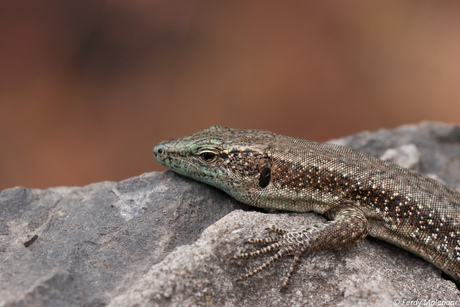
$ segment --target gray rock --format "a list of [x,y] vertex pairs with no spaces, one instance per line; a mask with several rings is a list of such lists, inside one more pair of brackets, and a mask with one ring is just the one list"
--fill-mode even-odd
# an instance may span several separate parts
[[176,247],[196,241],[203,230],[233,210],[242,206],[219,190],[209,188],[184,177],[180,177],[171,172],[146,174],[120,182],[101,182],[81,188],[55,188],[44,190],[17,188],[5,190],[0,193],[0,306],[78,306],[82,305],[101,306],[107,305],[113,296],[122,293],[135,282],[155,264],[159,263]]
[[[239,252],[254,247],[244,243],[250,237],[267,235],[263,231],[269,223],[285,228],[299,229],[325,219],[315,214],[247,212],[247,208],[218,190],[169,172],[149,173],[117,183],[103,182],[80,188],[54,188],[43,190],[16,188],[0,192],[0,306],[161,306],[165,305],[184,306],[206,305],[217,306],[341,305],[403,305],[417,300],[421,303],[459,301],[460,292],[452,282],[443,278],[439,270],[425,261],[399,248],[372,238],[348,248],[316,252],[305,257],[292,278],[290,288],[280,293],[281,280],[288,270],[291,258],[282,259],[249,280],[237,281],[238,277],[264,262],[267,256],[242,260],[229,260]],[[441,180],[455,188],[460,189],[460,127],[430,123],[423,123],[372,133],[364,133],[332,141],[412,168]]]

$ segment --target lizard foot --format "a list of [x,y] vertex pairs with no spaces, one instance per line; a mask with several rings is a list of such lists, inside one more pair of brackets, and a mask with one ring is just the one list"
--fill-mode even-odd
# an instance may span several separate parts
[[353,208],[342,208],[344,209],[330,211],[328,215],[334,220],[313,225],[304,230],[298,231],[289,231],[272,226],[269,226],[266,230],[271,233],[276,233],[277,236],[262,238],[254,238],[247,241],[250,243],[264,243],[268,245],[254,251],[241,253],[231,258],[236,259],[248,258],[258,256],[269,252],[276,251],[267,261],[252,271],[242,276],[237,280],[244,280],[263,270],[282,257],[292,255],[293,259],[288,272],[283,279],[283,288],[287,288],[292,275],[300,261],[302,256],[317,250],[345,247],[363,240],[368,235],[368,222],[362,212]]
[[253,251],[239,254],[233,257],[232,259],[239,259],[257,256],[274,251],[278,251],[273,255],[267,261],[252,271],[242,276],[237,280],[244,280],[252,276],[266,268],[277,260],[285,256],[292,255],[294,256],[289,271],[283,280],[283,288],[287,288],[291,277],[296,267],[300,263],[301,256],[311,251],[317,236],[318,231],[324,227],[328,222],[316,225],[315,225],[303,231],[297,231],[291,232],[276,227],[272,225],[265,229],[269,232],[280,234],[279,236],[260,238],[255,238],[248,240],[248,243],[273,243],[269,245]]

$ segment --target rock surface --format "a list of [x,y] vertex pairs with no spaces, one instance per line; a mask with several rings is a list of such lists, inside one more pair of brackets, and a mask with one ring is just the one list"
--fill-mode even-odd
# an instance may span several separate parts
[[[268,214],[251,211],[220,191],[168,171],[164,173],[149,173],[119,182],[101,182],[82,187],[62,187],[39,190],[15,188],[0,192],[0,306],[196,306],[232,306],[329,305],[350,306],[371,304],[396,306],[411,302],[458,302],[460,292],[452,282],[443,278],[439,270],[425,261],[399,248],[372,238],[351,247],[338,250],[316,252],[305,257],[292,278],[290,288],[280,293],[281,279],[289,268],[291,257],[284,258],[247,281],[236,282],[238,277],[262,263],[266,257],[243,260],[229,260],[238,252],[252,247],[243,243],[247,238],[265,235],[264,228],[271,223],[284,228],[297,229],[325,219],[317,214],[274,213]],[[367,132],[332,141],[406,166],[443,181],[460,191],[460,127],[431,123],[423,123],[371,133]]]

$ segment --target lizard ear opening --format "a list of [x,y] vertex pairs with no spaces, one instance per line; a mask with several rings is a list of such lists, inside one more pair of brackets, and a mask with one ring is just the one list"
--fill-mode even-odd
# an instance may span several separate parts
[[264,188],[268,186],[270,182],[271,178],[271,169],[270,167],[266,167],[261,171],[259,179],[259,186],[262,188]]

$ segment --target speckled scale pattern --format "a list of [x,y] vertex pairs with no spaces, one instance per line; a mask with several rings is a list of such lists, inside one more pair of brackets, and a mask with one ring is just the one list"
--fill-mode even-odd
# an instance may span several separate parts
[[[264,265],[245,275],[251,276],[286,254],[294,254],[293,265],[283,284],[286,285],[301,255],[317,249],[332,248],[354,243],[369,235],[382,239],[411,251],[429,261],[460,282],[460,194],[437,181],[426,177],[416,172],[342,146],[318,143],[297,138],[283,136],[260,130],[241,130],[214,126],[196,134],[179,139],[162,142],[154,148],[154,155],[160,163],[179,173],[220,188],[232,196],[246,204],[259,207],[281,209],[299,212],[314,211],[328,216],[332,221],[313,227],[308,227],[302,232],[288,232],[280,237],[279,241],[251,254],[257,255],[263,252],[278,251]],[[365,227],[349,227],[353,221],[365,221]],[[213,159],[204,159],[204,152],[212,153]],[[242,253],[238,257],[243,258],[251,253]],[[269,177],[261,181],[262,174]]]
[[[269,153],[272,163],[272,183],[263,192],[259,200],[263,200],[264,206],[296,211],[312,211],[323,213],[346,200],[354,201],[369,219],[369,234],[385,240],[416,253],[458,279],[460,272],[460,194],[437,181],[423,176],[416,172],[350,149],[335,145],[318,143],[291,137],[277,136]],[[291,201],[281,201],[285,198]]]

